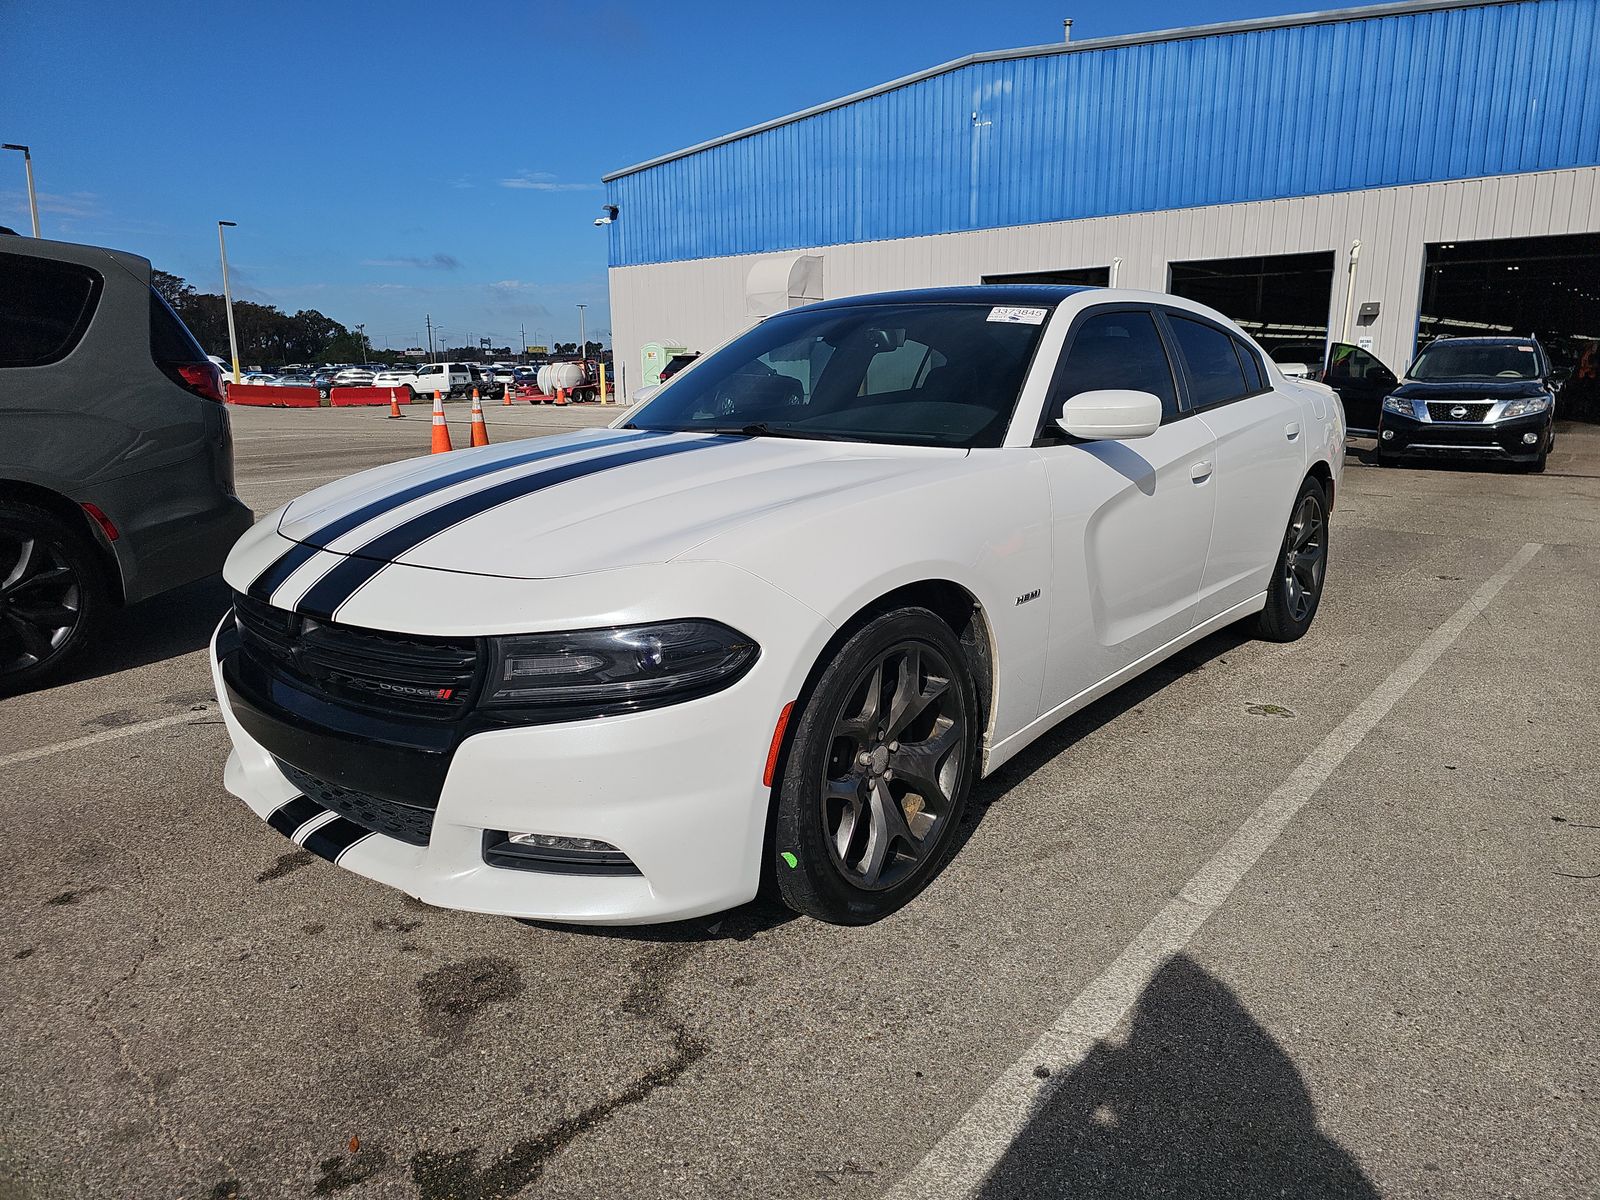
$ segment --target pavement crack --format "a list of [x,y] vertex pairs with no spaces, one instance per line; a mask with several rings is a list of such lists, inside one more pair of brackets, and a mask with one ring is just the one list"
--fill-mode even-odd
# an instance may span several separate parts
[[128,1036],[104,1011],[118,993],[132,985],[150,958],[159,947],[159,939],[152,939],[149,944],[139,951],[132,966],[97,995],[86,1011],[89,1019],[103,1028],[113,1039],[122,1071],[137,1084],[159,1134],[181,1157],[193,1154],[195,1150],[180,1138],[169,1119],[165,1107],[160,1101],[156,1081],[139,1066],[133,1055]]
[[515,1195],[541,1175],[548,1162],[581,1135],[596,1128],[623,1109],[643,1101],[660,1088],[669,1087],[707,1053],[708,1047],[690,1034],[682,1021],[663,1012],[665,987],[699,947],[694,943],[662,945],[643,957],[637,968],[638,977],[622,1001],[622,1011],[657,1024],[670,1036],[672,1049],[666,1061],[647,1072],[619,1093],[588,1106],[535,1135],[517,1142],[482,1170],[477,1169],[478,1147],[450,1152],[421,1151],[412,1156],[411,1172],[421,1200],[492,1200]]

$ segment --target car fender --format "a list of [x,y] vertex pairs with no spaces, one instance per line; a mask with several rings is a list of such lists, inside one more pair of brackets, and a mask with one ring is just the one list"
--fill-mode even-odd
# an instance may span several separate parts
[[715,559],[747,570],[819,614],[833,627],[844,627],[888,593],[930,580],[955,584],[975,599],[990,632],[994,681],[989,733],[996,743],[1025,726],[1037,715],[1043,676],[1043,648],[1049,633],[1050,533],[1049,494],[1041,459],[1031,448],[972,450],[958,468],[930,473],[928,479],[853,497],[841,506],[809,505],[803,511],[779,513],[770,524],[750,523],[720,535],[691,552],[694,559]]

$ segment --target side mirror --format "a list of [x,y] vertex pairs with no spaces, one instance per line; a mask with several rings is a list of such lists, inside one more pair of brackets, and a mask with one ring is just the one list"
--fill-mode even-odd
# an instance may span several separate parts
[[1163,416],[1161,400],[1153,394],[1129,390],[1097,390],[1079,393],[1066,401],[1057,425],[1070,436],[1087,440],[1124,440],[1146,437],[1156,432]]
[[633,403],[641,403],[647,401],[659,390],[662,385],[658,383],[654,385],[647,385],[636,390],[633,395]]

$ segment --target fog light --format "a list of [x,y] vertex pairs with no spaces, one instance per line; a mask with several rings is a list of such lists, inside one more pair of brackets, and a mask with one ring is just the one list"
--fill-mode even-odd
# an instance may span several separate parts
[[1380,436],[1383,441],[1389,441],[1393,439],[1395,433],[1391,430],[1382,430]]
[[553,835],[485,830],[482,852],[485,863],[493,867],[566,874],[613,875],[636,875],[640,873],[629,857],[612,844],[598,839]]
[[567,850],[586,853],[603,852],[617,853],[617,848],[609,843],[595,839],[579,838],[529,833],[519,833],[513,832],[507,834],[507,840],[510,844],[545,849]]
[[1539,435],[1535,432],[1525,432],[1522,437],[1523,444],[1535,444],[1538,440]]

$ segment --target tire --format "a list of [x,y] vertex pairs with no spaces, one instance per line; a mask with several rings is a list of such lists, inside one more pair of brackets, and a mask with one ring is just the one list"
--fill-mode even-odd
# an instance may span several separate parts
[[60,670],[91,641],[109,604],[103,567],[88,536],[51,512],[27,504],[0,507],[0,695],[35,686]]
[[1328,552],[1328,507],[1325,489],[1315,477],[1308,477],[1301,485],[1291,509],[1290,519],[1274,567],[1265,607],[1258,618],[1257,635],[1266,641],[1284,642],[1297,640],[1308,631],[1319,607],[1326,576]]
[[880,919],[908,903],[937,875],[952,847],[980,764],[978,691],[958,639],[944,622],[926,608],[903,608],[875,617],[849,637],[827,662],[796,717],[777,797],[770,867],[783,900],[793,910],[833,924],[860,925]]

